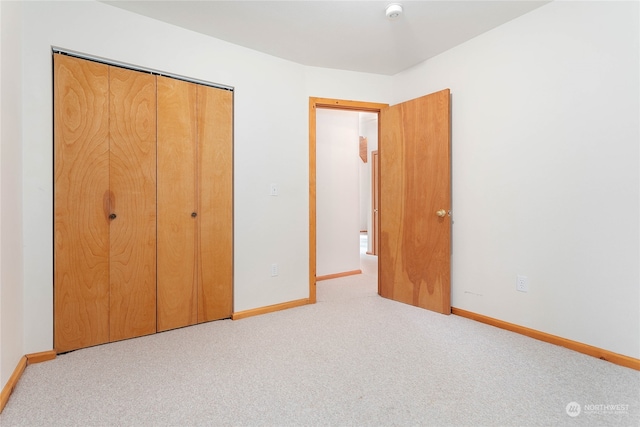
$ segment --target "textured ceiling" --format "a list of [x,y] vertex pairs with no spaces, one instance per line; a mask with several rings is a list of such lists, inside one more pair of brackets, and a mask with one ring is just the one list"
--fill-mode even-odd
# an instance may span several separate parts
[[405,13],[398,19],[392,22],[385,17],[385,7],[394,1],[150,1],[103,1],[108,4],[236,44],[305,65],[391,75],[406,69],[545,4],[550,1],[400,1]]

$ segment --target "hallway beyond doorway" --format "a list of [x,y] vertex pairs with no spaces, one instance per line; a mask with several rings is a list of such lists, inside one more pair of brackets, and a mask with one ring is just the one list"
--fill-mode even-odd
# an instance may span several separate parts
[[368,236],[366,231],[360,233],[360,267],[363,275],[373,276],[377,287],[378,263],[378,257],[374,255],[367,254],[368,240]]

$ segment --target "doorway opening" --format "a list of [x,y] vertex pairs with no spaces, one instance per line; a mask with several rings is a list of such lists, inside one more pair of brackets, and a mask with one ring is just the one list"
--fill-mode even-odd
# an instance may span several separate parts
[[[315,98],[311,97],[309,101],[309,202],[310,206],[309,229],[309,303],[316,303],[317,261],[317,184],[317,110],[322,109],[345,110],[350,111],[372,113],[378,116],[380,111],[389,105],[384,104],[321,98]],[[379,133],[379,119],[376,122],[376,137]]]

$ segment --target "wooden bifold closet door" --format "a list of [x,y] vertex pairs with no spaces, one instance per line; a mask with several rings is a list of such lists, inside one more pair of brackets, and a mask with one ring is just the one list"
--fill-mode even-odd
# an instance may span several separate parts
[[55,142],[54,159],[54,343],[56,351],[60,352],[102,343],[109,341],[109,202],[109,70],[107,66],[56,55],[54,59],[55,84],[54,89],[54,136]]
[[224,318],[231,315],[232,283],[232,198],[229,190],[232,186],[232,147],[229,143],[232,137],[231,92],[164,77],[158,77],[158,331]]
[[56,78],[54,92],[55,136],[54,164],[55,170],[54,212],[55,218],[55,274],[54,278],[55,348],[60,352],[155,332],[155,162],[156,130],[155,76],[55,54],[54,60]]
[[55,54],[54,60],[54,347],[58,353],[99,344],[153,333],[157,331],[231,316],[232,305],[232,92],[203,86],[63,55]]
[[109,183],[111,216],[115,216],[110,222],[110,341],[149,334],[156,331],[155,309],[156,305],[156,78],[152,75],[110,66],[110,176]]

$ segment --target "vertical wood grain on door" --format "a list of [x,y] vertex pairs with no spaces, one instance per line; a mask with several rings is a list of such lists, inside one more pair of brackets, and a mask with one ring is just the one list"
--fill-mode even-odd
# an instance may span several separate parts
[[233,254],[232,163],[232,131],[233,119],[232,92],[205,86],[198,86],[197,91],[198,155],[198,252],[198,322],[207,321],[230,317],[232,308]]
[[381,296],[446,314],[450,314],[450,216],[440,217],[435,213],[443,208],[446,212],[451,208],[450,189],[450,115],[449,104],[450,94],[448,89],[381,110],[380,169],[380,217],[379,292]]
[[157,77],[158,126],[157,147],[157,330],[161,331],[197,323],[196,218],[191,215],[197,213],[196,186],[196,108],[197,90],[195,84],[164,77]]
[[110,169],[111,213],[116,216],[110,223],[110,336],[111,341],[149,334],[156,332],[156,77],[150,74],[110,66]]
[[54,346],[57,353],[107,342],[109,338],[109,131],[109,66],[60,55],[54,55],[55,82],[54,87],[54,322]]
[[54,54],[54,344],[56,351],[61,352],[230,316],[232,308],[233,251],[232,246],[232,92],[116,67],[59,54]]

